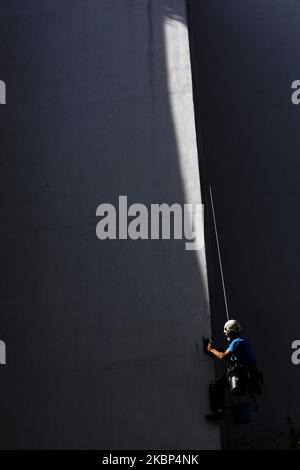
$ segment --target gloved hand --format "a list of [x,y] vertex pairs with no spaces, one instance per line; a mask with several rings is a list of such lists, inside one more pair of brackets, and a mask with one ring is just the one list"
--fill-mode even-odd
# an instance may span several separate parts
[[212,353],[211,355],[210,349],[212,348],[212,338],[203,338],[203,350],[205,354],[211,356],[209,357],[213,357]]

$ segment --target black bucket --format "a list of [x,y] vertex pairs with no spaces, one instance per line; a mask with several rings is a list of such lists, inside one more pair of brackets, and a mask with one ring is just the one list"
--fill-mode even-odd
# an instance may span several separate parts
[[246,375],[241,372],[243,371],[234,370],[229,372],[228,377],[230,388],[231,394],[234,396],[242,396],[246,394],[247,390],[247,381],[245,376]]

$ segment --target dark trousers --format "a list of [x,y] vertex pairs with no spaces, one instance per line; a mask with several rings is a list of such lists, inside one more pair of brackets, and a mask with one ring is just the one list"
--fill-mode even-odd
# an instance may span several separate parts
[[211,409],[215,412],[219,409],[223,409],[224,405],[225,395],[226,388],[229,386],[229,382],[227,377],[227,373],[226,372],[221,375],[221,376],[217,378],[211,383],[209,387],[210,403]]

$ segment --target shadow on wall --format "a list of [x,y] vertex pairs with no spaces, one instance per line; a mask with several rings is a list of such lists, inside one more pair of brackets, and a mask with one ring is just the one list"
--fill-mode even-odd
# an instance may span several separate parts
[[[168,34],[175,38],[178,25],[185,23],[184,1],[129,0],[27,1],[6,0],[1,7],[0,18],[1,72],[8,88],[9,103],[0,109],[2,157],[0,178],[1,198],[0,278],[1,334],[9,346],[9,362],[1,371],[0,430],[1,448],[50,448],[153,449],[216,448],[217,436],[203,425],[203,415],[207,410],[207,383],[212,374],[211,364],[198,355],[197,344],[210,328],[206,289],[204,253],[185,252],[184,241],[98,241],[95,234],[97,205],[107,202],[117,204],[119,195],[127,195],[129,203],[184,203],[187,197],[199,196],[196,165],[189,170],[190,155],[195,156],[193,128],[185,128],[185,100],[189,98],[189,76],[182,69],[183,54],[167,51],[164,25],[169,24]],[[173,71],[183,82],[182,88],[170,90],[166,58],[172,59]],[[189,125],[194,120],[187,116]]]
[[[291,433],[287,421],[288,416],[294,420],[296,429],[300,427],[300,412],[298,396],[299,382],[299,370],[291,363],[291,344],[299,327],[299,304],[300,270],[294,254],[299,251],[299,172],[299,109],[291,103],[291,84],[299,67],[293,46],[300,41],[299,19],[300,5],[296,0],[283,2],[279,0],[258,2],[229,0],[225,9],[222,0],[197,2],[189,0],[191,49],[198,95],[197,117],[199,134],[203,130],[207,174],[213,186],[230,315],[238,317],[244,326],[244,332],[255,344],[258,353],[259,365],[265,375],[265,388],[255,426],[245,437],[257,448],[285,447],[283,440]],[[211,282],[214,294],[211,300],[214,331],[221,329],[225,316],[224,301],[216,251],[210,250]],[[239,437],[228,433],[226,439],[229,445],[238,443]],[[242,440],[238,444],[245,443],[244,433],[241,429]],[[266,77],[272,77],[270,84],[266,83]]]

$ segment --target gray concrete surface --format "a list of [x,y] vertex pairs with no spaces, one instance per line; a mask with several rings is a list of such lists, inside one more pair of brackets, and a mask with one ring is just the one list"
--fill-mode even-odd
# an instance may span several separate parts
[[[204,151],[202,159],[204,199],[208,199],[208,184],[213,188],[227,291],[230,315],[241,320],[245,333],[254,343],[257,349],[260,367],[265,375],[265,395],[259,400],[260,410],[249,428],[225,427],[222,440],[226,447],[259,448],[274,449],[291,445],[291,437],[279,433],[289,431],[286,421],[288,416],[292,417],[296,429],[300,430],[300,407],[299,403],[300,369],[292,364],[292,343],[300,335],[300,273],[299,262],[300,212],[299,131],[300,108],[291,103],[292,81],[300,79],[299,60],[297,49],[300,42],[300,3],[295,0],[243,0],[212,0],[200,2],[189,0],[191,49],[193,60],[199,144]],[[214,334],[221,341],[220,333],[225,319],[225,311],[212,226],[208,227],[211,299]]]
[[184,241],[99,241],[96,237],[96,207],[103,202],[116,203],[120,195],[128,195],[130,203],[201,202],[197,158],[185,2],[180,0],[3,0],[0,11],[0,78],[7,84],[7,104],[0,107],[1,155],[0,189],[1,193],[0,262],[0,337],[7,344],[7,365],[0,368],[0,448],[5,449],[17,448],[178,449],[214,449],[219,447],[219,430],[205,424],[203,417],[208,408],[207,385],[213,374],[212,363],[203,357],[199,341],[210,330],[205,253],[185,252]]

